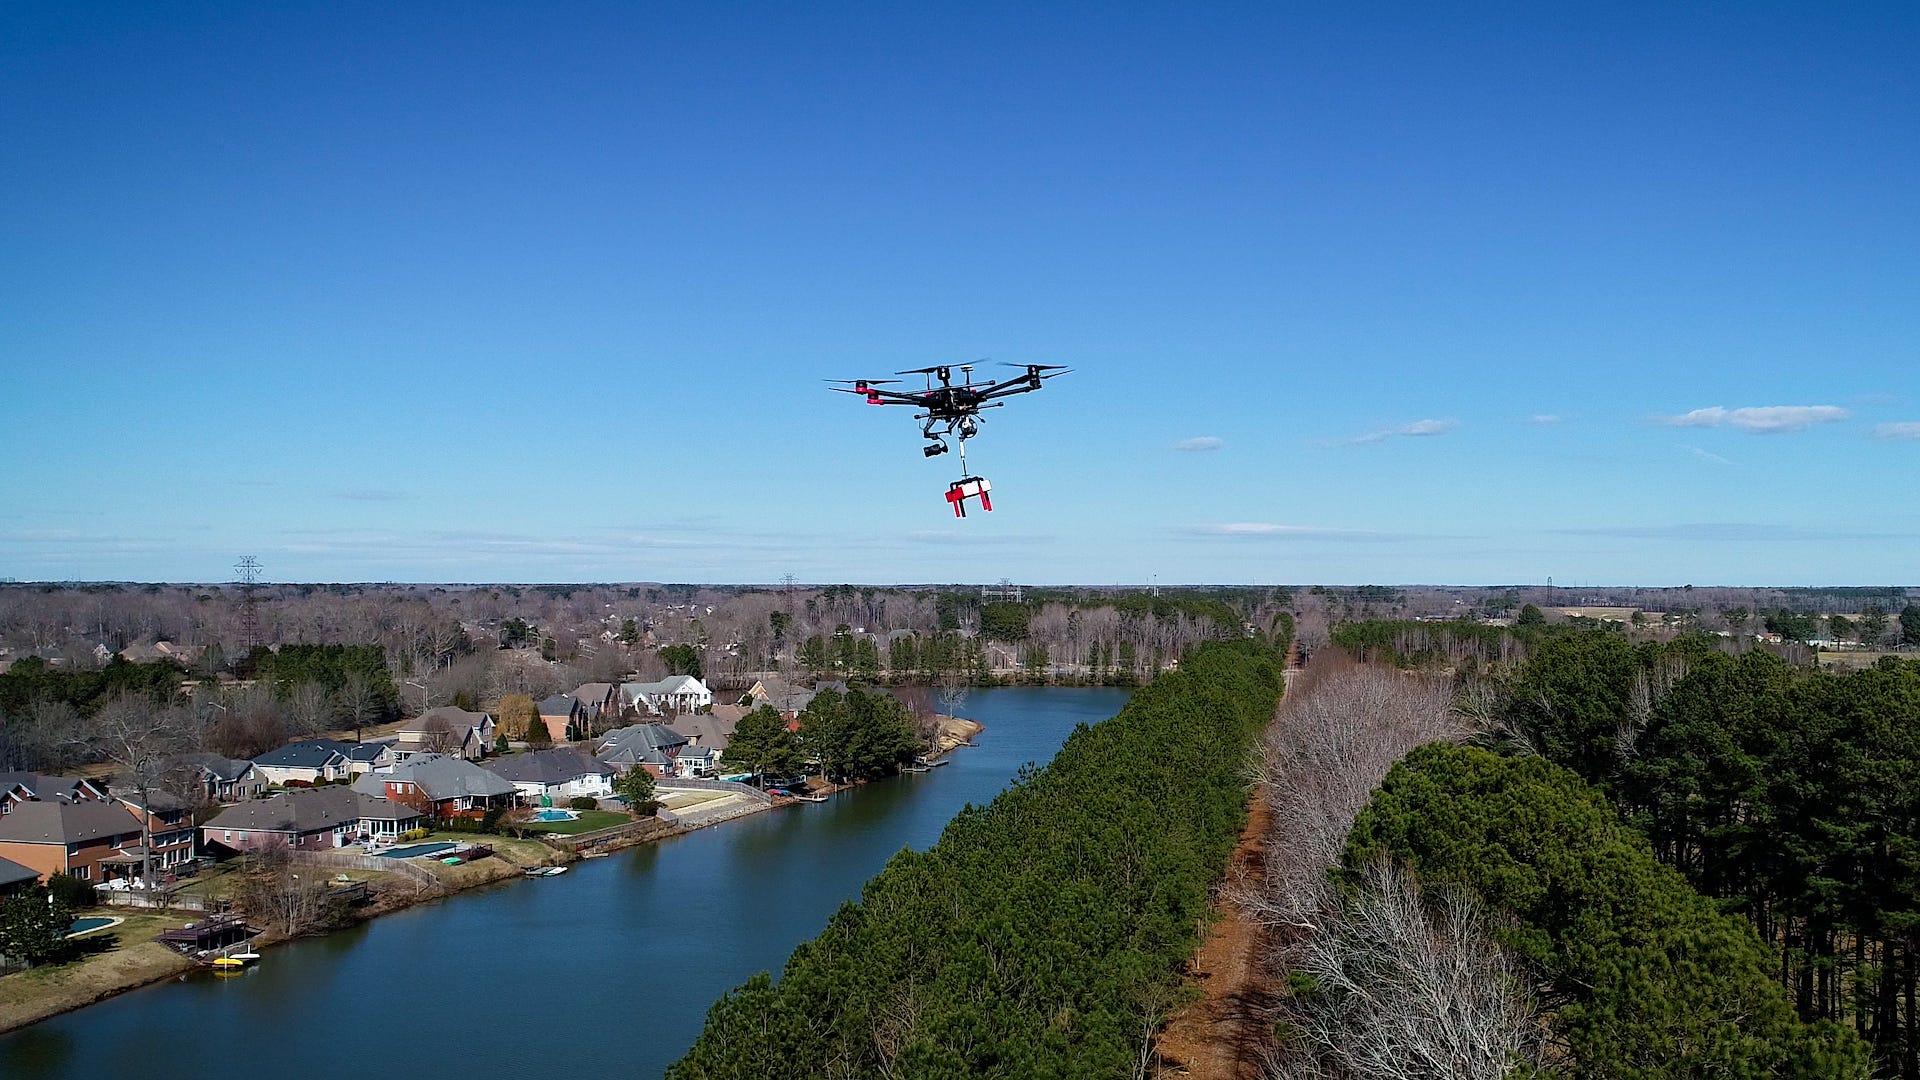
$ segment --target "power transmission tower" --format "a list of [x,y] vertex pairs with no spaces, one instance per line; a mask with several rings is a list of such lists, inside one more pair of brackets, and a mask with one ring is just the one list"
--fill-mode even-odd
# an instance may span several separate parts
[[260,644],[257,607],[257,587],[260,576],[260,565],[256,557],[247,555],[241,557],[235,565],[236,579],[241,586],[242,602],[240,613],[240,623],[242,643],[248,652]]
[[1009,578],[1003,578],[997,585],[987,586],[982,586],[981,595],[983,602],[993,602],[1000,601],[1018,603],[1022,600],[1022,591],[1021,587],[1014,585]]

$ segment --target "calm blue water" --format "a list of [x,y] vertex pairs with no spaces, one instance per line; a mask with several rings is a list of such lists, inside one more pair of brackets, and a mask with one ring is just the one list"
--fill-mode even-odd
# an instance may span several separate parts
[[1125,690],[975,690],[962,712],[988,726],[977,747],[956,751],[950,765],[840,793],[827,804],[790,806],[575,866],[561,877],[508,883],[400,912],[334,935],[274,948],[241,977],[192,976],[136,991],[0,1038],[0,1078],[136,1076],[144,1080],[250,1074],[325,1078],[366,1071],[421,1080],[509,1075],[657,1077],[692,1044],[713,1001],[760,969],[774,971],[902,847],[926,848],[963,804],[989,802],[1026,762],[1047,762],[1076,723],[1103,720],[1125,704]]

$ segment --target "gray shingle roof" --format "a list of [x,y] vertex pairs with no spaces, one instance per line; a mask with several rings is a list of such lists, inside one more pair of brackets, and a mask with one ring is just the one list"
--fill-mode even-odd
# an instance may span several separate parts
[[630,766],[636,764],[666,765],[672,762],[675,750],[689,741],[686,736],[662,724],[640,724],[621,728],[609,733],[597,758],[604,763],[617,766]]
[[74,803],[31,801],[16,804],[12,811],[0,817],[0,839],[30,843],[71,843],[131,835],[137,837],[141,831],[140,823],[131,812],[117,804],[92,801]]
[[438,801],[462,797],[490,797],[513,794],[516,790],[512,783],[464,759],[434,755],[414,758],[387,773],[367,773],[355,782],[352,789],[370,794],[384,794],[387,781],[410,782],[417,784],[431,800]]
[[421,817],[418,811],[392,801],[346,787],[332,786],[285,792],[266,799],[250,801],[228,808],[206,823],[203,828],[273,832],[312,833],[345,826],[363,818],[379,820],[404,820]]
[[345,757],[340,748],[343,744],[330,740],[307,740],[286,745],[252,759],[256,765],[283,768],[323,768],[337,756]]
[[0,893],[24,883],[38,881],[39,872],[0,857]]
[[614,770],[572,746],[515,755],[498,759],[488,766],[487,770],[511,782],[522,783],[538,783],[549,786],[566,783],[588,775],[611,775]]

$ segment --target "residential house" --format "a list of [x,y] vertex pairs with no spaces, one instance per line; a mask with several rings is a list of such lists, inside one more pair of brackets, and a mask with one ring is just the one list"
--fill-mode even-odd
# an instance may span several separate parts
[[368,774],[354,781],[353,790],[380,796],[412,806],[432,817],[480,817],[490,808],[510,806],[518,791],[513,783],[463,758],[431,754],[418,754],[395,765],[390,772]]
[[203,650],[197,646],[180,645],[166,640],[161,640],[150,644],[133,644],[119,651],[119,656],[131,662],[146,663],[170,660],[189,666],[198,660]]
[[93,800],[73,802],[32,800],[18,803],[0,821],[0,857],[33,870],[42,880],[54,873],[66,873],[81,880],[97,884],[117,878],[137,877],[141,866],[142,827],[134,815],[115,803]]
[[616,684],[605,682],[590,682],[577,687],[572,695],[584,711],[587,722],[597,728],[606,722],[618,716],[620,709],[620,695]]
[[328,850],[366,839],[391,839],[422,824],[423,816],[418,809],[344,786],[294,790],[231,806],[200,827],[202,838],[209,848],[241,851],[269,846],[309,850]]
[[107,802],[110,797],[104,785],[96,781],[75,777],[50,776],[24,772],[0,772],[0,814],[9,813],[18,803],[30,801],[61,802]]
[[[113,803],[132,817],[138,827],[144,820],[153,853],[150,865],[157,870],[170,869],[192,860],[195,856],[194,831],[191,809],[186,801],[164,791],[149,791],[144,799],[137,792],[120,792],[115,795]],[[140,853],[137,848],[129,853],[139,862]]]
[[551,742],[560,743],[572,741],[583,738],[587,727],[586,710],[574,696],[561,694],[542,699],[536,706],[540,720],[545,727]]
[[604,797],[613,794],[612,780],[617,771],[577,747],[560,747],[501,758],[487,766],[488,771],[514,784],[522,801],[530,805],[549,805],[576,797]]
[[675,758],[675,776],[705,777],[715,775],[720,769],[720,760],[739,721],[751,710],[745,706],[716,704],[709,713],[698,713],[677,718],[673,729],[688,737],[688,744],[680,749]]
[[252,760],[232,759],[213,753],[193,753],[176,757],[171,763],[186,773],[186,780],[199,795],[202,803],[229,803],[262,797],[269,783]]
[[673,714],[682,715],[712,705],[713,693],[702,681],[691,676],[675,675],[655,682],[622,684],[620,688],[621,707],[655,715]]
[[755,681],[745,696],[753,708],[763,704],[772,706],[786,719],[790,721],[810,703],[815,694],[814,690],[778,678]]
[[351,774],[350,763],[344,748],[351,745],[328,739],[314,739],[292,743],[256,757],[252,762],[260,775],[273,785],[284,786],[291,784],[310,785],[324,781],[329,782],[347,779]]
[[422,754],[449,755],[472,761],[482,758],[491,747],[496,735],[497,721],[487,713],[464,710],[453,706],[442,706],[426,710],[400,730],[393,752],[395,762],[403,762]]
[[617,729],[609,734],[596,759],[623,774],[635,767],[642,767],[660,777],[672,776],[676,771],[675,759],[679,751],[689,740],[677,731],[662,724],[639,724]]
[[0,898],[24,892],[40,882],[40,874],[33,869],[0,857]]
[[384,739],[340,744],[341,751],[347,758],[349,774],[353,776],[386,770],[396,762],[394,739]]

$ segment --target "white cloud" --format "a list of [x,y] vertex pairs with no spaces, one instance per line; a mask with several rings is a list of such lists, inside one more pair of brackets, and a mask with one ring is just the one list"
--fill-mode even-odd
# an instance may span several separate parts
[[1893,423],[1883,423],[1876,426],[1874,433],[1877,437],[1895,439],[1920,439],[1920,422],[1897,422]]
[[1697,409],[1683,414],[1661,417],[1660,422],[1673,427],[1712,427],[1729,426],[1753,434],[1770,434],[1802,431],[1816,424],[1845,420],[1850,414],[1845,408],[1831,405],[1780,405],[1729,409],[1719,406]]
[[1734,464],[1731,460],[1698,447],[1686,447],[1695,458],[1715,465],[1726,466]]
[[1422,437],[1443,435],[1458,426],[1458,422],[1450,419],[1421,419],[1401,426],[1373,431],[1347,440],[1351,444],[1368,444],[1381,442],[1396,437]]
[[1545,425],[1556,424],[1562,422],[1563,418],[1556,414],[1535,414],[1527,419],[1527,423],[1539,425]]
[[1191,452],[1198,451],[1213,451],[1221,449],[1224,445],[1224,440],[1217,436],[1207,435],[1181,440],[1174,445],[1174,450]]

